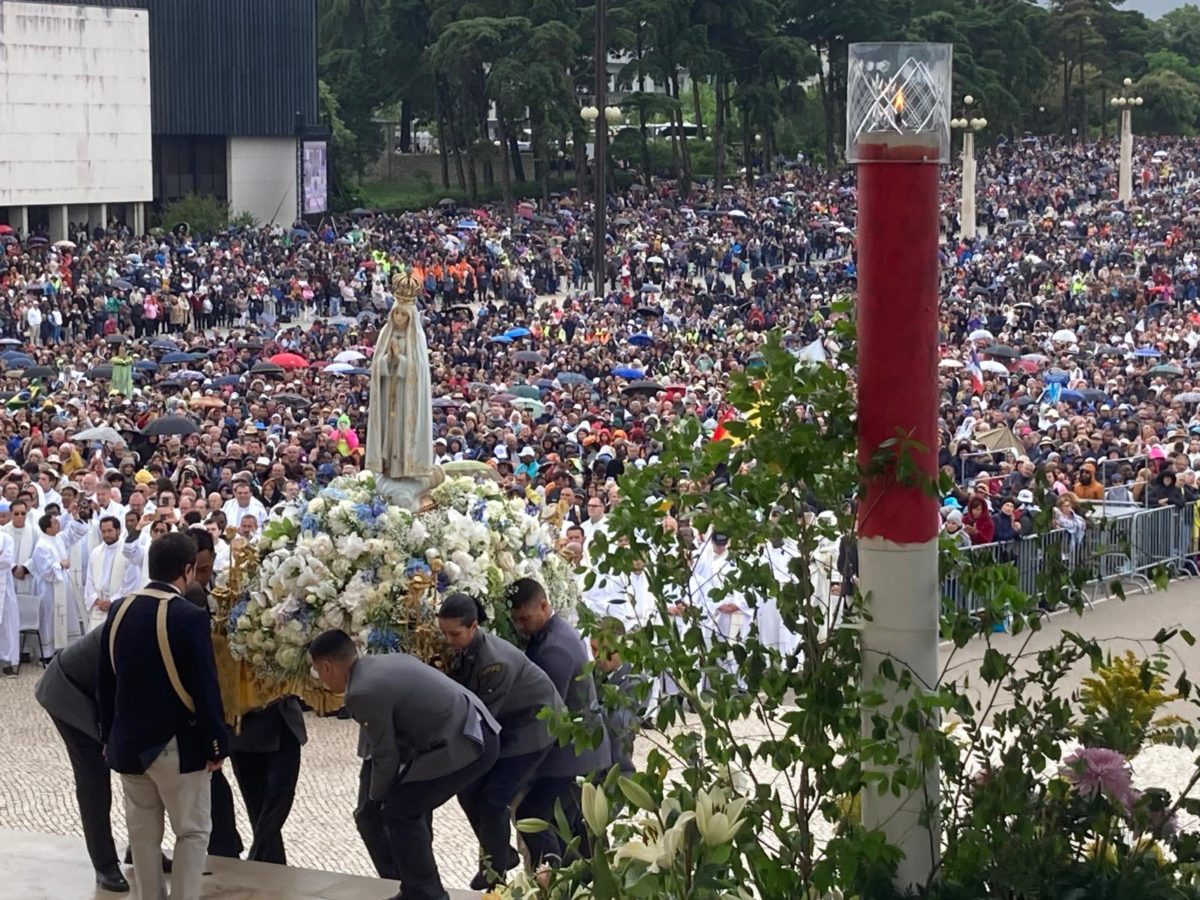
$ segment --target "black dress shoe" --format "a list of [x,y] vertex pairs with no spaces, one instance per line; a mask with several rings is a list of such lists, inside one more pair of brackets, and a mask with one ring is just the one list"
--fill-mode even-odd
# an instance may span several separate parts
[[8,677],[15,677],[19,674],[13,666],[9,665],[3,668],[2,672],[3,676]]
[[[162,871],[165,873],[170,874],[172,870],[172,860],[164,852],[162,855]],[[131,848],[127,848],[124,860],[124,865],[132,865],[133,862]]]
[[102,871],[97,872],[96,879],[97,884],[102,890],[115,893],[125,893],[130,891],[130,885],[118,867],[115,865]]

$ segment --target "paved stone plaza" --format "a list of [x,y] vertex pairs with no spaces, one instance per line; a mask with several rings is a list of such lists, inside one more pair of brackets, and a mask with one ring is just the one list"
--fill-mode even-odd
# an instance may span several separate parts
[[[32,693],[41,668],[27,664],[18,678],[0,678],[0,821],[1,829],[81,836],[69,765],[60,740]],[[290,864],[353,875],[375,876],[351,818],[357,790],[356,726],[350,721],[310,716],[296,803],[284,831]],[[1069,613],[1055,614],[1027,648],[1031,654],[1052,642],[1064,628],[1096,637],[1115,652],[1134,649],[1144,653],[1153,649],[1150,640],[1157,628],[1193,624],[1200,601],[1200,580],[1177,581],[1167,592],[1102,602],[1080,619]],[[476,869],[476,842],[460,810],[454,802],[439,810],[435,818],[435,849],[447,888],[465,888]],[[1193,753],[1171,747],[1150,747],[1135,763],[1135,782],[1180,790],[1191,776]],[[1185,666],[1194,677],[1200,670],[1200,645],[1190,648],[1176,642],[1175,670]],[[985,645],[977,641],[956,655],[953,664],[960,674],[981,658]],[[748,744],[765,735],[762,724],[744,720],[734,730]],[[119,848],[124,848],[124,823],[118,784],[113,825]],[[229,765],[226,772],[234,786],[240,832],[248,845],[250,831]],[[1080,669],[1070,676],[1066,688],[1075,691],[1086,672]],[[1015,650],[1013,637],[999,636],[996,646],[1005,651]],[[1195,709],[1180,704],[1174,711],[1196,723]],[[650,740],[639,740],[638,756],[649,750]],[[815,823],[819,838],[824,838],[822,823]]]

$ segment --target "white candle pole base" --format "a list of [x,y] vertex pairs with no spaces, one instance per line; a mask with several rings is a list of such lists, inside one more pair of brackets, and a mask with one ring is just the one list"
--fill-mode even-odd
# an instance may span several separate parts
[[961,197],[960,208],[960,234],[963,239],[974,239],[977,231],[976,220],[976,164],[974,148],[974,133],[968,129],[963,136]]
[[[898,676],[906,668],[912,672],[914,685],[934,687],[939,677],[939,628],[940,594],[938,582],[937,540],[903,545],[877,537],[859,539],[860,585],[870,620],[863,620],[861,642],[865,691],[878,686],[886,699],[881,709],[863,711],[864,732],[869,732],[872,712],[890,718],[891,710],[907,702],[910,692],[900,690],[896,682],[878,678],[879,665],[890,658]],[[939,794],[939,773],[936,765],[925,769],[923,787],[894,796],[890,791],[880,795],[874,786],[865,787],[861,802],[863,826],[883,831],[890,843],[903,852],[895,883],[901,890],[927,885],[940,855]],[[917,751],[917,735],[903,734],[898,758],[913,762]],[[932,819],[922,823],[924,810],[933,809]]]
[[1120,124],[1121,128],[1120,141],[1118,200],[1124,202],[1129,202],[1132,198],[1132,157],[1133,141],[1131,117],[1131,109],[1125,108],[1120,111]]

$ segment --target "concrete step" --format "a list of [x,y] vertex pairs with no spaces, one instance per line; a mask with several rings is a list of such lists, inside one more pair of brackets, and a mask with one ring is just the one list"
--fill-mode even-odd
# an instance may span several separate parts
[[[23,900],[113,900],[124,895],[98,890],[82,838],[0,829],[0,895]],[[359,876],[213,857],[208,861],[211,874],[205,875],[203,897],[224,900],[384,900],[395,895],[399,887],[393,882]],[[477,900],[481,896],[474,892],[450,890],[451,900]],[[125,867],[126,876],[132,880],[132,867]]]

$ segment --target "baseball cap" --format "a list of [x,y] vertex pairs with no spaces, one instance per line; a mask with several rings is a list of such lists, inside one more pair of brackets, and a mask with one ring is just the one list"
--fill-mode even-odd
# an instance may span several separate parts
[[1031,490],[1026,489],[1019,491],[1016,498],[1019,503],[1028,504],[1034,503],[1034,496]]

